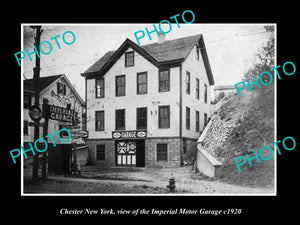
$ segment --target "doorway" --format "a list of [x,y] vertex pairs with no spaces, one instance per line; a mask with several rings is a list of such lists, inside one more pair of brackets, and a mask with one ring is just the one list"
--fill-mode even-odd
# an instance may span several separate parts
[[145,140],[118,140],[120,141],[115,141],[116,157],[116,165],[119,166],[129,166],[144,167],[145,165]]

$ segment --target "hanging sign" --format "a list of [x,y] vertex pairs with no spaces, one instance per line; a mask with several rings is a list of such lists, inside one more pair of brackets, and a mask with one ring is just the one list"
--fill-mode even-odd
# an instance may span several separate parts
[[75,123],[74,122],[74,110],[69,109],[62,107],[55,106],[53,105],[49,105],[48,110],[48,111],[47,115],[49,119],[65,122]]

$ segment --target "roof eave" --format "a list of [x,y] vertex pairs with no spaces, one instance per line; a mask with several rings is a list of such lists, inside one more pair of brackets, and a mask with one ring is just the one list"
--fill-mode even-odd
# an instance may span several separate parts
[[81,73],[81,76],[85,77],[86,79],[89,77],[93,77],[97,75],[103,75],[114,65],[117,60],[124,52],[129,47],[133,48],[135,51],[144,56],[147,60],[153,64],[158,67],[159,65],[158,61],[152,56],[144,49],[139,46],[127,38],[118,49],[114,52],[110,58],[102,67],[99,71],[95,71],[86,73]]
[[205,45],[204,40],[202,34],[199,40],[200,47],[200,51],[203,59],[204,64],[208,77],[209,83],[210,85],[214,85],[215,84],[213,76],[210,65],[208,56]]

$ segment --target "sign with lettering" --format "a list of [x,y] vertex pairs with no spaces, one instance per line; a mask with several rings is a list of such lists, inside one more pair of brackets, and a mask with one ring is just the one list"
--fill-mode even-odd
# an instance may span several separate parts
[[112,138],[117,139],[129,139],[142,138],[146,138],[147,136],[147,131],[145,130],[130,130],[128,131],[113,131],[112,134]]
[[52,105],[49,105],[47,115],[49,119],[61,121],[66,122],[74,123],[74,110],[69,109]]

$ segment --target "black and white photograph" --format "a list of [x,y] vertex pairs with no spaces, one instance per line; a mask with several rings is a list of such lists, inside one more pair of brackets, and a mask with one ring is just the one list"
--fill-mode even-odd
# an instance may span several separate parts
[[[19,57],[23,66],[23,115],[23,147],[26,151],[23,155],[22,191],[23,195],[85,194],[184,195],[276,195],[276,172],[275,162],[276,152],[265,150],[255,159],[256,150],[275,142],[275,79],[273,71],[261,77],[256,84],[252,74],[260,74],[275,67],[276,35],[276,24],[187,24],[165,23],[158,26],[151,24],[40,24],[22,24],[24,54],[20,53]],[[35,74],[33,68],[36,64],[39,60],[40,72],[38,78],[39,105],[41,120],[35,124],[30,115],[36,98]],[[40,44],[36,52],[33,46],[37,40]],[[35,142],[39,136],[45,139]],[[142,39],[140,34],[146,34]]]
[[254,221],[258,224],[284,218],[291,220],[297,216],[298,207],[293,203],[297,197],[298,154],[297,149],[297,46],[296,5],[290,3],[246,2],[233,3],[197,2],[194,7],[179,3],[166,4],[150,2],[126,2],[110,5],[105,2],[87,2],[31,2],[18,7],[5,7],[2,19],[3,74],[2,89],[3,135],[2,192],[5,197],[2,215],[11,222],[19,217],[23,223],[113,223],[117,220],[122,223],[147,222],[188,223],[214,223],[218,220],[223,223]]

